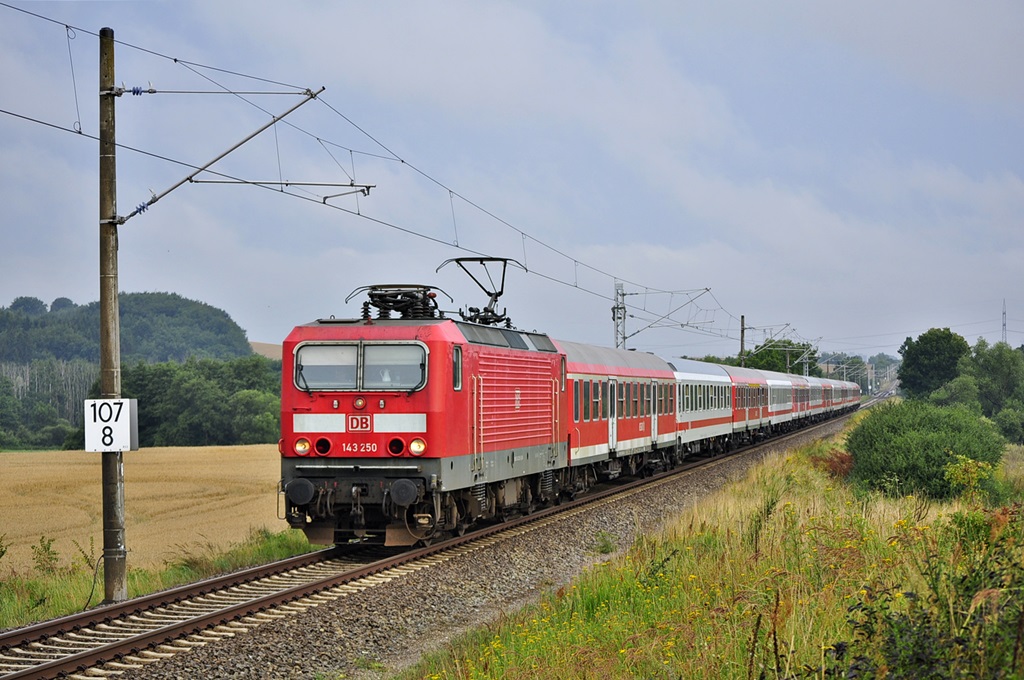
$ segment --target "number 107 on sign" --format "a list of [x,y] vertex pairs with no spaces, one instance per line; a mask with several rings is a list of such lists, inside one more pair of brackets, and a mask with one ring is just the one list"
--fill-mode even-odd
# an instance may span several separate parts
[[85,451],[96,452],[138,450],[137,399],[100,399],[98,400],[85,400]]

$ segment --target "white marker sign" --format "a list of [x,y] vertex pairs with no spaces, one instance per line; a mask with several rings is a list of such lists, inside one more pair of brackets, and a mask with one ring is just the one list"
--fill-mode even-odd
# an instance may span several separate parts
[[100,399],[98,400],[85,400],[85,451],[96,452],[138,450],[137,399]]

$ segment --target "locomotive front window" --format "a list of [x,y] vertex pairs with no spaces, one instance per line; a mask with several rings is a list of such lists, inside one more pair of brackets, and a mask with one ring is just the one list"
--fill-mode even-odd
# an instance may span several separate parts
[[304,345],[296,351],[295,370],[295,382],[299,388],[307,390],[332,390],[353,389],[357,388],[357,365],[358,347],[354,345]]
[[295,384],[300,389],[309,391],[366,390],[394,390],[409,391],[421,388],[425,384],[426,372],[426,351],[422,346],[411,344],[307,344],[298,348],[295,355]]
[[426,356],[424,349],[418,345],[364,345],[364,354],[363,389],[408,390],[417,389],[425,383]]

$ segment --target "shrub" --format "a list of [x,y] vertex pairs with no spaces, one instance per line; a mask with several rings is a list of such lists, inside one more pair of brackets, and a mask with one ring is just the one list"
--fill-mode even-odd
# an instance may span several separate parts
[[922,493],[935,500],[953,497],[958,491],[945,474],[947,464],[957,462],[957,455],[995,466],[1000,460],[1005,441],[992,422],[981,418],[962,406],[942,407],[918,401],[906,401],[895,404],[884,404],[873,409],[849,435],[846,446],[853,458],[851,479],[860,485],[892,495]]
[[1024,531],[1020,505],[989,511],[976,510],[952,515],[949,524],[939,527],[933,540],[920,544],[918,559],[925,585],[916,592],[881,583],[863,587],[860,600],[850,608],[854,640],[833,645],[846,658],[826,669],[816,669],[815,677],[880,678],[1021,678],[1021,649],[1024,632],[1024,604],[1017,595],[1024,584],[1024,566],[1019,557]]
[[1024,443],[1024,409],[1018,408],[1016,404],[1012,407],[1007,407],[998,412],[994,418],[1003,436],[1013,443]]

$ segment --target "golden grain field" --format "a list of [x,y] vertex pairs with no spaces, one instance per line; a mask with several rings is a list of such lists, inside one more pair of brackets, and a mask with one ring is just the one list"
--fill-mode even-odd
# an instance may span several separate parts
[[[181,553],[205,552],[209,546],[224,547],[244,540],[252,529],[285,530],[285,522],[277,519],[276,493],[280,472],[280,457],[275,444],[247,446],[151,448],[124,453],[126,543],[128,550],[128,567],[157,567]],[[46,452],[0,452],[0,536],[9,548],[0,565],[0,571],[29,569],[32,565],[32,548],[44,536],[54,541],[53,546],[65,564],[80,554],[75,542],[88,551],[93,540],[93,559],[102,556],[102,540],[101,454],[78,451],[50,451]]]

